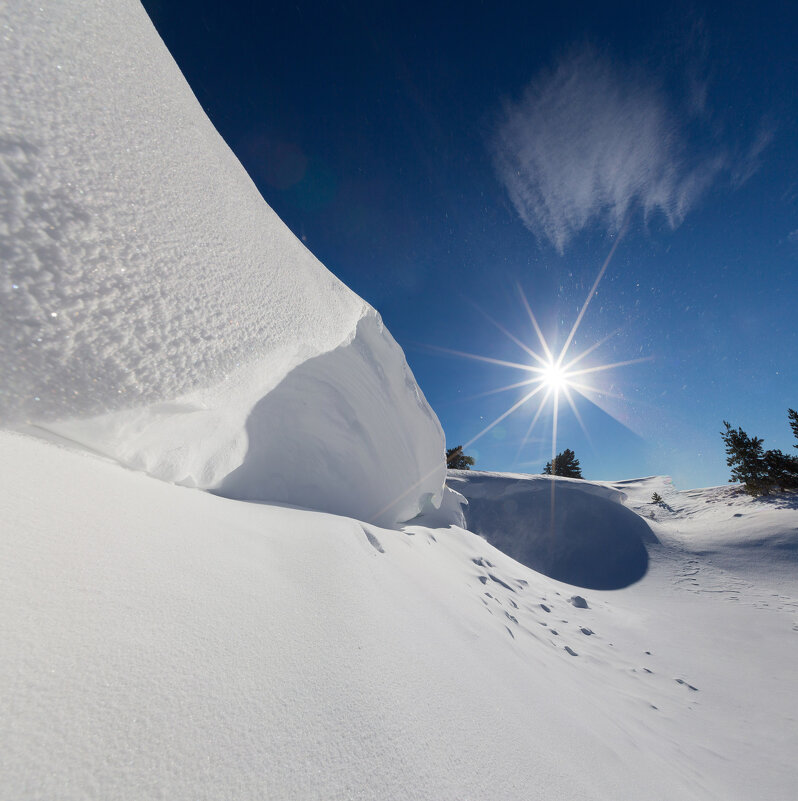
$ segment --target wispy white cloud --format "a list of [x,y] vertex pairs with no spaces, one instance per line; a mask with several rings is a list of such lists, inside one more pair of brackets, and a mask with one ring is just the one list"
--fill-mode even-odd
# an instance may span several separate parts
[[[523,222],[541,239],[548,239],[561,253],[572,236],[593,222],[603,225],[608,231],[618,230],[631,209],[639,207],[646,218],[660,210],[673,228],[677,226],[719,174],[732,168],[729,153],[715,144],[700,151],[688,142],[689,117],[694,117],[706,106],[705,87],[700,88],[701,101],[690,95],[690,108],[678,113],[661,87],[640,71],[622,66],[593,48],[587,47],[571,52],[531,82],[517,101],[506,101],[491,143],[495,168]],[[750,156],[735,160],[735,183],[743,183],[754,170],[769,137],[765,134],[750,148]]]

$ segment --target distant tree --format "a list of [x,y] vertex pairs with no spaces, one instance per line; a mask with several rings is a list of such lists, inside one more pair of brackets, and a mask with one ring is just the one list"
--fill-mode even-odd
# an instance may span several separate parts
[[[798,412],[795,410],[790,408],[788,411],[788,417],[790,425],[796,440],[798,440]],[[798,443],[793,447],[798,448]]]
[[574,450],[567,449],[556,455],[553,461],[548,462],[542,472],[547,475],[555,475],[565,477],[583,479],[579,461],[575,456]]
[[651,499],[651,503],[659,505],[663,502],[663,498],[657,492],[653,492]]
[[733,429],[728,421],[724,421],[725,431],[720,432],[726,448],[727,458],[727,465],[732,468],[730,482],[741,482],[748,493],[753,495],[768,494],[771,486],[768,476],[768,471],[762,446],[763,440],[757,437],[750,437],[741,428]]
[[463,446],[457,446],[446,451],[446,458],[447,466],[449,469],[468,470],[476,463],[474,457],[463,454]]

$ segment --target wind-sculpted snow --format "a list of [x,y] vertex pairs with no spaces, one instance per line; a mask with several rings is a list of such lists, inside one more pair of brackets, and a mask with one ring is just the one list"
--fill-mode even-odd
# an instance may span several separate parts
[[648,555],[644,542],[657,542],[651,530],[639,516],[622,505],[623,492],[585,481],[534,476],[457,471],[449,471],[448,485],[469,499],[464,511],[468,528],[484,537],[494,546],[518,561],[541,573],[573,585],[597,589],[616,589],[630,585],[643,577],[648,569]]
[[[662,536],[644,580],[614,592],[579,590],[536,573],[459,526],[386,528],[334,515],[264,504],[249,504],[182,489],[64,447],[0,431],[0,704],[0,799],[187,799],[396,800],[529,799],[533,801],[741,801],[794,798],[798,771],[795,759],[795,665],[798,661],[798,582],[779,582],[768,567],[754,581],[718,568],[671,540],[685,522],[678,494],[654,485],[673,508],[652,524]],[[709,495],[685,499],[689,514],[701,503],[706,533],[716,521],[731,529],[764,515],[774,533],[795,534],[798,509],[766,510],[749,497],[733,508]],[[586,497],[612,504],[621,493],[585,482]],[[447,491],[444,512],[452,517],[463,498]],[[650,484],[628,487],[631,500],[650,498]],[[776,539],[754,551],[781,551]]]
[[[48,428],[161,478],[212,488],[245,460],[256,458],[244,428],[258,402],[298,367],[347,346],[385,355],[389,363],[365,359],[356,377],[374,388],[362,400],[343,372],[336,375],[337,409],[347,407],[348,421],[339,416],[337,424],[360,426],[352,440],[402,454],[398,473],[411,464],[403,506],[412,514],[429,497],[440,497],[443,473],[443,439],[439,424],[420,393],[400,351],[379,325],[367,345],[356,340],[359,322],[374,315],[369,306],[329,273],[266,205],[245,172],[209,122],[140,5],[132,0],[47,0],[34,4],[15,0],[0,9],[3,45],[0,49],[0,299],[0,426],[31,424]],[[281,443],[307,455],[314,449],[288,415],[280,413]],[[335,459],[335,481],[345,487],[349,470],[365,465],[349,444]],[[328,456],[346,437],[338,428],[326,439],[316,424],[317,446]],[[248,483],[248,497],[276,500],[281,493]],[[395,484],[374,493],[376,512],[389,502]],[[362,511],[356,500],[342,496],[337,511]],[[374,389],[385,378],[390,391]]]
[[[438,421],[418,390],[401,351],[375,316],[362,319],[353,340],[334,351],[304,362],[252,409],[246,424],[249,448],[242,464],[221,482],[217,493],[242,500],[271,500],[338,513],[386,525],[412,518],[425,508],[438,505],[445,472],[438,438],[426,436],[416,420],[420,419],[429,431],[436,431]],[[418,488],[429,486],[436,490],[426,497]],[[429,466],[437,466],[429,476]]]

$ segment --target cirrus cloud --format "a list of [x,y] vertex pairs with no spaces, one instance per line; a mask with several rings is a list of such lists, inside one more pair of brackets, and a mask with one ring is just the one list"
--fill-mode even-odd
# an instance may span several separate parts
[[[732,169],[729,153],[714,142],[707,148],[697,148],[688,134],[689,113],[678,114],[662,87],[638,70],[624,68],[592,47],[587,47],[567,53],[553,68],[541,72],[526,88],[518,101],[506,100],[490,145],[495,169],[523,223],[540,239],[547,239],[562,253],[571,238],[591,223],[598,223],[610,231],[618,230],[632,208],[640,208],[646,218],[659,210],[674,229],[722,172]],[[763,140],[751,159],[751,168],[740,173],[744,182],[767,142]],[[735,171],[742,165],[735,159]]]

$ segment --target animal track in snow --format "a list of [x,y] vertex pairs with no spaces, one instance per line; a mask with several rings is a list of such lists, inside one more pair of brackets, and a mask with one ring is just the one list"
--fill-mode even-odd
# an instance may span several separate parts
[[368,541],[371,546],[380,553],[385,553],[385,552],[379,540],[368,530],[364,527],[362,527]]

